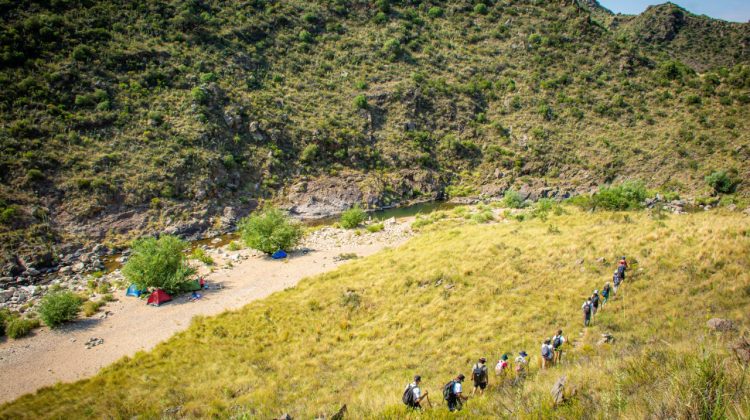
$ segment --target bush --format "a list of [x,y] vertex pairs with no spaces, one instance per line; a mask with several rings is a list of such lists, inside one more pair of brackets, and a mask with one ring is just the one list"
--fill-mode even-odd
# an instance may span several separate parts
[[303,233],[302,227],[297,223],[292,222],[289,218],[280,211],[276,209],[267,209],[255,214],[254,214],[242,220],[239,225],[239,229],[242,240],[251,248],[270,254],[278,250],[287,250],[295,246],[301,238]]
[[39,181],[44,179],[45,177],[43,173],[38,169],[29,169],[27,173],[27,178],[31,181]]
[[4,335],[5,335],[6,327],[7,323],[12,319],[12,315],[10,313],[7,309],[3,309],[1,310],[0,311],[0,337]]
[[436,6],[432,6],[428,11],[428,16],[433,19],[438,18],[443,16],[444,12],[442,8]]
[[319,151],[319,146],[316,144],[308,144],[303,150],[300,156],[300,160],[307,163],[314,161],[318,155]]
[[391,38],[386,41],[383,46],[382,49],[383,54],[387,57],[387,59],[391,61],[395,61],[399,59],[403,52],[400,41],[397,39]]
[[354,100],[354,104],[357,109],[365,109],[368,107],[367,100],[366,96],[363,94],[361,94],[356,96]]
[[705,177],[705,180],[710,187],[713,188],[716,193],[731,193],[735,190],[737,185],[739,182],[731,176],[725,171],[716,171]]
[[375,233],[383,230],[384,228],[384,224],[382,223],[374,223],[376,224],[371,224],[366,227],[367,231],[371,233]]
[[203,104],[207,102],[208,98],[208,94],[207,93],[203,88],[199,87],[194,87],[191,91],[191,96],[194,101],[199,104]]
[[187,243],[173,236],[165,235],[158,239],[148,238],[138,240],[133,243],[131,256],[122,271],[126,279],[137,286],[139,290],[146,290],[150,288],[159,288],[171,293],[179,292],[182,285],[195,271],[186,265],[183,250],[187,247]]
[[361,224],[366,218],[366,213],[358,205],[352,208],[343,212],[341,216],[340,221],[341,226],[347,229],[355,228]]
[[509,188],[504,194],[503,203],[506,207],[519,209],[524,207],[524,200],[522,196],[517,192]]
[[38,320],[34,319],[26,319],[18,317],[13,317],[8,320],[5,327],[6,333],[9,338],[16,339],[21,338],[29,334],[33,329],[38,328],[40,324]]
[[52,292],[42,299],[39,309],[39,314],[43,322],[51,328],[55,328],[67,321],[73,320],[81,310],[82,300],[72,292],[68,291]]
[[204,249],[200,248],[195,248],[191,254],[190,257],[193,259],[198,260],[202,262],[207,265],[213,265],[214,261],[212,257],[207,254]]
[[101,307],[107,303],[102,300],[97,301],[87,301],[82,305],[83,311],[83,315],[86,317],[90,317],[97,313]]
[[483,15],[488,13],[488,9],[486,5],[482,3],[479,3],[474,6],[474,12],[478,14],[482,14]]
[[298,39],[302,42],[307,43],[312,43],[314,39],[312,34],[309,31],[305,30],[301,30],[298,35]]
[[617,186],[611,187],[600,187],[599,191],[592,196],[588,204],[593,209],[599,208],[609,210],[626,210],[637,209],[641,207],[643,202],[648,196],[648,192],[644,184],[639,181],[627,181]]

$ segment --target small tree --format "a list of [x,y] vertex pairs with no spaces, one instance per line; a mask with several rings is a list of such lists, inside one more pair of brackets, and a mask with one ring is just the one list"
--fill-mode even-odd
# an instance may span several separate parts
[[364,94],[360,94],[355,97],[354,102],[356,108],[359,109],[365,109],[368,107],[367,100],[366,96]]
[[506,207],[513,208],[524,208],[524,200],[521,194],[511,189],[510,189],[505,192],[504,196],[503,203]]
[[165,235],[157,239],[151,237],[138,240],[133,243],[131,256],[123,269],[124,276],[141,290],[152,288],[160,288],[170,293],[179,292],[188,277],[195,271],[186,264],[183,250],[187,247],[187,243],[174,236]]
[[39,309],[39,315],[43,322],[51,328],[55,328],[64,323],[73,320],[80,311],[82,303],[82,299],[70,291],[61,291],[51,293],[44,297],[41,302]]
[[357,205],[346,211],[341,214],[340,221],[341,226],[347,229],[355,228],[361,224],[366,218],[366,213]]
[[705,177],[705,180],[709,186],[713,188],[715,192],[720,193],[732,193],[735,189],[738,182],[734,179],[725,171],[716,171]]
[[239,225],[239,229],[242,240],[251,248],[270,254],[278,250],[287,250],[295,246],[303,236],[302,227],[297,223],[292,222],[287,216],[277,209],[267,209],[255,214],[254,214],[242,220]]

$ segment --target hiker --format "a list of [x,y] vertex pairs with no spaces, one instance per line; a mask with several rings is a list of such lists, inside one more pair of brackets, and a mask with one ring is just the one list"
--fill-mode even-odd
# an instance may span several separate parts
[[604,286],[601,292],[602,302],[602,306],[607,303],[610,293],[611,289],[610,284],[608,281]]
[[600,298],[598,289],[594,290],[591,297],[592,307],[592,319],[596,314],[598,310]]
[[581,308],[583,312],[584,325],[585,327],[589,326],[591,318],[592,308],[593,304],[592,306],[591,298],[588,298],[584,303]]
[[556,364],[560,363],[562,352],[562,345],[566,342],[565,338],[561,329],[559,329],[555,335],[552,340],[552,345],[554,354],[553,357],[553,363]]
[[457,410],[461,410],[464,401],[468,400],[468,397],[462,395],[462,383],[466,377],[462,374],[459,374],[458,376],[446,384],[443,389],[443,394],[444,398],[447,402],[449,410],[452,412]]
[[503,380],[507,376],[507,372],[509,367],[508,360],[508,354],[506,353],[501,356],[495,368],[495,375]]
[[402,400],[409,408],[420,410],[421,408],[421,401],[426,398],[429,403],[428,392],[426,391],[422,394],[421,390],[419,386],[421,379],[421,375],[416,375],[413,382],[406,387],[403,394]]
[[517,379],[520,378],[525,377],[526,372],[526,368],[528,364],[528,358],[527,360],[528,354],[522,350],[519,355],[515,360],[516,366],[515,370]]
[[481,395],[483,393],[488,384],[488,369],[486,365],[486,358],[482,357],[478,361],[472,368],[472,378],[474,385],[471,395],[474,395],[478,388]]
[[541,349],[541,369],[543,370],[553,363],[554,356],[550,338],[544,339]]
[[621,260],[619,261],[618,268],[618,273],[622,281],[625,279],[625,273],[628,267],[628,264],[625,256],[622,256]]
[[621,282],[621,278],[619,275],[619,271],[615,271],[613,277],[613,291],[615,295],[617,292],[617,290]]

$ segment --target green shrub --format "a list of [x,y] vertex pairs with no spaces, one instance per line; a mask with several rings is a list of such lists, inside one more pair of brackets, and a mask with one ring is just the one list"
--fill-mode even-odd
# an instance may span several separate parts
[[55,328],[64,323],[73,320],[80,311],[82,302],[79,296],[70,291],[58,291],[46,295],[41,301],[39,309],[39,313],[40,317],[45,324],[51,328]]
[[31,181],[39,181],[44,179],[45,177],[41,170],[37,169],[29,169],[27,172],[27,178]]
[[474,12],[478,14],[482,14],[483,15],[488,13],[488,7],[483,3],[479,3],[474,6]]
[[237,251],[243,248],[241,246],[237,241],[231,241],[228,246],[228,250],[231,251]]
[[730,193],[734,192],[739,181],[735,179],[726,172],[727,171],[716,171],[705,177],[706,183],[718,193]]
[[303,233],[302,227],[297,223],[293,222],[278,209],[267,209],[252,215],[242,220],[239,224],[239,229],[242,240],[251,248],[270,254],[278,250],[288,250],[295,246],[301,238]]
[[103,307],[107,302],[100,300],[98,301],[87,301],[82,305],[83,313],[84,317],[90,317],[97,313],[101,307]]
[[300,156],[300,160],[307,163],[314,161],[318,155],[319,151],[319,146],[316,144],[308,144],[303,150]]
[[134,284],[141,290],[152,288],[159,288],[171,293],[179,292],[183,283],[193,274],[194,270],[186,265],[183,250],[187,247],[187,243],[172,235],[165,235],[157,239],[151,237],[135,241],[132,246],[132,254],[122,270],[125,277],[129,282]]
[[194,87],[191,91],[191,96],[193,100],[194,101],[199,104],[203,104],[207,102],[208,98],[208,94],[207,93],[203,88],[199,87]]
[[313,35],[308,31],[306,30],[301,30],[298,35],[298,39],[302,42],[307,43],[312,43],[314,39]]
[[212,257],[207,254],[203,248],[197,247],[192,252],[190,256],[191,259],[199,260],[200,261],[207,265],[213,265],[214,261]]
[[371,233],[375,233],[383,230],[384,228],[384,224],[382,223],[373,223],[375,224],[371,224],[366,227],[367,231]]
[[5,334],[6,329],[6,325],[12,318],[12,316],[8,309],[3,309],[1,310],[0,311],[0,337],[4,336]]
[[514,208],[519,209],[525,206],[523,197],[519,193],[514,190],[510,189],[505,192],[503,200],[503,205],[510,208]]
[[26,319],[18,317],[11,317],[7,322],[5,328],[6,333],[9,338],[16,339],[21,338],[27,335],[34,329],[40,326],[39,320],[33,319]]
[[9,225],[13,223],[18,217],[20,212],[16,206],[8,206],[0,211],[0,224]]
[[365,109],[368,107],[367,100],[366,96],[363,94],[361,94],[356,96],[354,100],[354,104],[357,109]]
[[398,39],[391,38],[386,41],[382,47],[382,51],[386,58],[391,61],[395,61],[399,59],[403,52],[401,44]]
[[444,12],[445,11],[441,8],[436,6],[432,6],[428,11],[428,16],[431,18],[435,19],[443,16]]
[[343,228],[350,229],[355,228],[361,224],[366,218],[366,213],[359,206],[355,206],[350,209],[342,213],[340,219],[340,224]]
[[639,181],[627,181],[617,186],[609,187],[600,187],[599,191],[594,194],[588,203],[580,201],[586,205],[590,205],[592,209],[618,210],[626,210],[637,209],[642,206],[642,202],[648,197],[648,192],[644,184]]

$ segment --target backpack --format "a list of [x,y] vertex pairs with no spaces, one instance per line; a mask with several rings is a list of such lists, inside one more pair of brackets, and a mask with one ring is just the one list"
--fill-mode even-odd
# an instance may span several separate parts
[[625,272],[626,268],[624,265],[619,265],[617,270],[621,277],[624,272]]
[[544,345],[542,349],[542,357],[546,359],[551,359],[552,353],[551,355],[550,348],[546,345]]
[[414,407],[416,404],[413,391],[414,387],[412,384],[408,385],[402,397],[402,400],[404,404],[410,407]]
[[502,360],[500,361],[499,361],[495,368],[495,374],[498,375],[502,374],[504,370],[508,367],[508,363],[506,361]]
[[588,302],[584,304],[583,309],[584,314],[589,314],[591,311],[591,306]]
[[562,338],[559,336],[555,336],[553,340],[553,346],[555,349],[559,348],[562,344]]
[[592,302],[594,305],[595,307],[598,303],[599,299],[599,295],[597,294],[592,296]]
[[444,386],[443,391],[443,396],[445,400],[449,400],[453,398],[455,395],[453,389],[454,391],[455,380],[452,380]]
[[472,374],[474,382],[485,382],[487,369],[485,365],[480,366],[479,364],[475,364],[473,368]]

